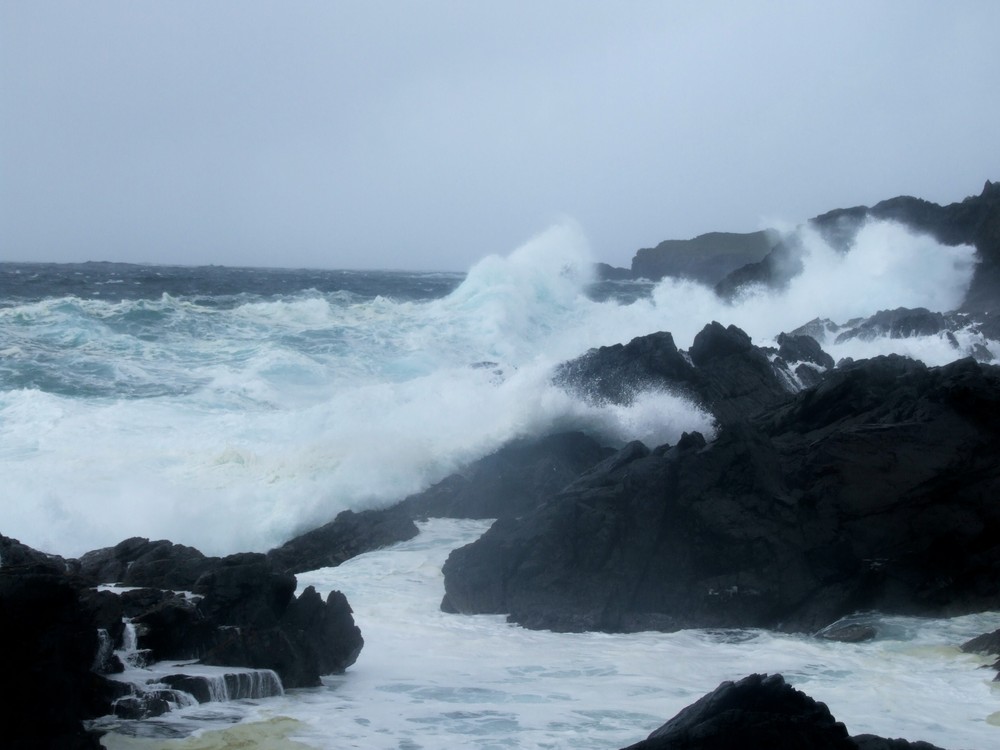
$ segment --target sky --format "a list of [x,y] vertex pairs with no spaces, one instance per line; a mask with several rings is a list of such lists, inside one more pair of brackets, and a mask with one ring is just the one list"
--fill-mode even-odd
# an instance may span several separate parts
[[595,259],[626,267],[637,249],[713,231],[743,232],[798,223],[832,208],[866,204],[905,193],[946,204],[980,192],[986,179],[1000,180],[999,2],[992,0],[739,1],[423,0],[295,0],[0,0],[0,260],[73,262],[91,260],[184,264],[464,271],[486,254],[505,254],[553,224],[570,218],[583,230]]

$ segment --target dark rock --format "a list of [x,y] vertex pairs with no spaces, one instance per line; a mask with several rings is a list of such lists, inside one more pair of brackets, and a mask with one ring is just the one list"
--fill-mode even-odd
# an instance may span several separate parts
[[17,540],[0,535],[0,566],[10,566],[19,567],[30,566],[38,570],[47,569],[56,574],[69,572],[71,566],[70,562],[58,556],[41,552],[21,543]]
[[573,481],[584,471],[614,452],[581,432],[556,433],[537,439],[515,439],[494,453],[476,461],[465,469],[422,492],[407,498],[397,507],[414,518],[440,517],[463,518],[502,518],[519,516],[533,509],[543,500]]
[[279,569],[289,573],[301,572],[338,565],[355,556],[413,538],[418,534],[418,529],[407,511],[398,505],[384,510],[369,510],[357,512],[346,510],[339,513],[333,521],[299,536],[268,552],[266,557]]
[[48,560],[41,564],[13,565],[6,556],[0,575],[0,642],[6,644],[4,666],[0,673],[0,716],[5,747],[62,750],[100,748],[98,740],[84,730],[81,722],[107,712],[111,705],[104,702],[106,681],[91,671],[99,651],[96,623],[92,615],[81,602],[78,589],[70,577],[53,569]]
[[165,540],[151,541],[144,538],[135,537],[123,541],[114,547],[91,551],[82,556],[79,561],[81,575],[95,583],[119,583],[126,586],[132,586],[179,590],[190,590],[199,577],[217,564],[218,558],[208,558],[196,549]]
[[928,743],[876,737],[872,735],[850,737],[845,726],[834,718],[827,706],[788,685],[781,675],[752,674],[736,682],[724,682],[717,688],[683,710],[643,741],[630,746],[624,750],[772,750],[779,747],[783,750],[942,750]]
[[604,263],[595,263],[594,268],[595,274],[598,279],[602,281],[628,281],[635,278],[632,271],[629,269],[617,267]]
[[[962,652],[991,656],[1000,656],[1000,630],[978,636],[968,641],[961,646]],[[1000,659],[998,659],[989,667],[998,672],[994,679],[995,682],[1000,682]]]
[[322,674],[341,673],[355,662],[363,646],[361,632],[354,623],[351,610],[345,597],[339,592],[331,592],[325,603],[310,586],[289,607],[279,627],[229,627],[222,630],[214,647],[202,656],[202,663],[224,666],[237,665],[260,669],[270,669],[279,674],[286,688],[319,686]]
[[782,333],[776,338],[779,345],[778,355],[788,362],[808,362],[827,369],[832,369],[835,365],[833,358],[822,349],[816,338],[810,335],[799,335]]
[[689,353],[691,362],[676,347],[670,333],[660,332],[634,339],[626,345],[621,344],[595,349],[560,366],[554,377],[555,382],[574,391],[591,400],[629,404],[639,392],[651,389],[668,389],[688,397],[711,411],[721,424],[745,419],[762,408],[783,401],[789,394],[788,387],[762,351],[754,346],[746,334],[734,326],[725,327],[714,321],[705,327],[695,338]]
[[[897,221],[916,232],[930,235],[942,244],[952,246],[966,244],[976,248],[979,259],[972,282],[960,310],[979,314],[1000,312],[1000,184],[987,181],[980,195],[967,197],[963,201],[944,206],[908,196],[902,196],[883,201],[870,208],[863,206],[831,211],[811,219],[809,223],[835,248],[845,252],[851,247],[859,229],[868,218]],[[716,285],[716,292],[725,299],[733,299],[746,285],[755,284],[777,289],[802,270],[796,238],[791,237],[780,243],[760,261],[736,269]]]
[[790,280],[802,272],[804,267],[801,259],[802,253],[801,240],[795,235],[788,235],[776,244],[760,261],[751,263],[734,270],[715,284],[714,290],[719,297],[731,301],[738,298],[748,289],[758,287],[766,289],[781,289],[787,286]]
[[726,682],[682,711],[643,741],[630,746],[626,750],[728,750],[735,748],[769,750],[780,747],[784,750],[857,750],[843,723],[836,721],[825,704],[818,702],[787,684],[781,676],[753,674],[737,682]]
[[871,340],[878,337],[901,338],[932,335],[948,330],[948,322],[943,314],[929,311],[925,308],[897,308],[897,309],[879,311],[856,326],[851,327],[837,336],[835,342],[840,343],[852,339]]
[[168,591],[166,596],[154,605],[146,608],[131,617],[138,633],[138,646],[148,651],[151,661],[172,660],[197,660],[213,647],[218,637],[218,624],[207,617],[193,602]]
[[115,701],[113,709],[114,715],[119,718],[129,720],[140,720],[163,715],[170,710],[169,693],[163,692],[151,692],[147,693],[126,696]]
[[631,277],[658,280],[668,276],[693,280],[710,286],[715,284],[732,272],[748,264],[757,262],[764,258],[777,243],[777,235],[773,231],[766,230],[747,234],[727,233],[711,233],[702,235],[690,240],[669,240],[662,242],[654,248],[639,249],[632,260]]
[[962,644],[961,650],[966,653],[970,653],[1000,656],[1000,628],[998,630],[978,636]]
[[760,412],[752,421],[727,423],[715,441],[702,448],[656,450],[577,482],[523,518],[499,521],[477,542],[452,552],[445,566],[446,607],[462,613],[505,613],[524,626],[560,630],[626,630],[695,627],[759,627],[811,632],[859,609],[938,617],[1000,607],[1000,507],[993,501],[1000,489],[1000,467],[995,460],[995,446],[1000,443],[1000,369],[965,359],[942,368],[929,368],[901,357],[882,357],[831,372],[821,384]]
[[200,576],[193,586],[194,592],[203,596],[197,605],[199,611],[208,619],[220,625],[243,626],[250,625],[261,628],[274,627],[282,617],[294,595],[296,580],[292,574],[276,571],[265,555],[260,553],[238,553],[222,559],[216,567]]
[[[195,605],[198,613],[213,626],[210,633],[196,617],[190,620],[194,627],[177,648],[197,648],[202,663],[223,666],[237,666],[275,670],[287,688],[317,686],[321,675],[342,672],[355,661],[363,645],[360,631],[354,623],[350,607],[341,592],[331,592],[325,604],[310,586],[297,599],[293,596],[296,584],[294,575],[278,571],[263,554],[245,553],[223,558],[217,568],[201,576],[194,589],[205,596]],[[185,617],[183,608],[159,609],[158,616]]]

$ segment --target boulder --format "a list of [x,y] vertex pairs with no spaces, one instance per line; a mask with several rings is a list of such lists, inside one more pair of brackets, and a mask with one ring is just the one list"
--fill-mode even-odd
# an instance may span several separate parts
[[820,384],[761,411],[752,420],[727,423],[712,444],[690,439],[649,452],[631,448],[616,461],[578,481],[522,518],[499,521],[475,543],[453,551],[445,564],[445,609],[466,613],[505,613],[524,626],[557,630],[668,630],[689,627],[759,627],[810,633],[859,609],[939,617],[1000,607],[1000,503],[1000,467],[995,460],[995,446],[1000,443],[1000,369],[967,359],[934,369],[894,355],[835,370]]
[[870,735],[849,736],[847,728],[835,719],[826,706],[787,684],[781,675],[752,674],[736,682],[723,682],[713,691],[684,709],[668,722],[650,734],[647,739],[630,746],[624,750],[769,750],[777,748],[784,750],[942,750],[927,743],[877,737]]

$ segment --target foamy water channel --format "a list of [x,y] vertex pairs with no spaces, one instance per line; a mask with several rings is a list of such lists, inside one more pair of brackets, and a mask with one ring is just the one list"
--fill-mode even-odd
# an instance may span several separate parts
[[322,688],[288,691],[283,698],[194,706],[145,723],[124,723],[103,741],[108,750],[167,748],[315,748],[431,749],[446,748],[619,748],[637,741],[720,682],[755,672],[781,673],[796,687],[825,702],[852,734],[869,733],[931,742],[951,750],[986,750],[1000,743],[1000,689],[991,682],[994,672],[980,667],[988,660],[958,652],[962,641],[998,626],[1000,613],[941,620],[883,618],[879,640],[861,644],[842,644],[760,631],[685,631],[669,634],[561,634],[526,630],[506,623],[502,616],[449,616],[438,609],[444,588],[441,567],[450,550],[473,540],[489,527],[489,522],[434,519],[421,524],[421,534],[411,541],[357,557],[340,566],[298,575],[300,588],[313,584],[322,594],[337,588],[347,595],[367,643],[357,663],[343,675],[326,677]]

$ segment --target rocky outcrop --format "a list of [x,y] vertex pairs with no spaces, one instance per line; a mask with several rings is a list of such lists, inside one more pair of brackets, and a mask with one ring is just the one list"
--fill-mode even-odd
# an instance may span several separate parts
[[[847,251],[862,225],[868,218],[896,221],[919,233],[929,234],[942,244],[951,246],[966,244],[976,248],[980,261],[960,311],[977,313],[984,320],[982,313],[990,313],[991,338],[996,338],[999,326],[994,319],[1000,314],[1000,184],[987,181],[980,195],[967,197],[963,201],[943,206],[913,197],[902,196],[883,201],[870,208],[863,206],[834,210],[811,219],[809,223],[835,248]],[[781,287],[801,270],[795,238],[786,238],[761,260],[735,270],[715,286],[716,293],[730,300],[747,284],[758,284],[773,288]]]
[[[0,642],[5,643],[4,667],[0,672],[0,718],[4,747],[20,750],[97,750],[100,746],[97,738],[85,732],[81,722],[101,714],[108,701],[108,684],[91,670],[100,649],[96,624],[89,611],[81,602],[78,588],[67,575],[46,565],[11,564],[12,555],[6,555],[0,573]],[[24,545],[2,538],[6,550]]]
[[164,540],[151,541],[145,538],[134,537],[125,540],[113,547],[96,550],[83,554],[78,563],[80,575],[95,583],[118,583],[122,585],[177,590],[190,590],[201,576],[218,564],[218,558],[207,557],[196,549]]
[[631,270],[633,278],[644,278],[656,281],[666,277],[685,278],[712,286],[732,272],[748,264],[761,261],[778,243],[777,234],[769,229],[751,233],[727,233],[715,232],[702,235],[689,240],[667,240],[652,248],[639,249],[632,260]]
[[961,650],[966,653],[971,653],[994,657],[998,657],[995,662],[990,667],[999,672],[994,679],[995,682],[1000,682],[1000,629],[988,633],[983,634],[968,641],[961,646]]
[[519,516],[536,508],[542,500],[559,491],[585,471],[614,452],[583,433],[575,431],[555,434],[535,439],[517,439],[422,492],[405,499],[398,507],[414,518],[440,517],[461,518],[507,518]]
[[[100,748],[98,741],[83,730],[81,721],[111,713],[131,719],[160,714],[178,701],[176,687],[148,689],[102,676],[124,670],[115,649],[125,649],[126,620],[137,641],[128,658],[141,665],[167,659],[198,660],[204,664],[274,671],[274,689],[320,685],[320,675],[344,672],[357,658],[364,643],[345,596],[334,590],[324,601],[311,586],[295,598],[295,577],[274,567],[263,554],[242,554],[210,559],[190,547],[134,539],[90,555],[82,563],[55,558],[0,535],[0,638],[9,645],[7,667],[0,672],[4,697],[1,706],[5,748]],[[94,588],[94,584],[115,582],[133,575],[133,556],[144,562],[141,580],[180,585],[190,592],[140,587],[116,593]],[[269,673],[243,669],[224,675],[221,694],[240,693]],[[161,563],[166,560],[176,562],[176,571]],[[203,570],[195,581],[189,580],[193,570]]]
[[744,420],[766,406],[782,402],[788,397],[790,388],[761,350],[755,347],[745,333],[734,326],[725,327],[714,321],[698,334],[686,355],[678,350],[670,333],[660,332],[637,338],[625,345],[618,344],[593,350],[560,366],[554,377],[555,382],[592,401],[629,404],[639,392],[649,389],[667,389],[687,396],[710,411],[721,424]]
[[289,573],[295,573],[335,566],[359,554],[411,539],[417,535],[418,530],[409,513],[397,506],[383,510],[369,510],[357,512],[346,510],[338,514],[333,521],[292,539],[267,553],[268,559],[278,568]]
[[914,337],[938,337],[946,340],[954,351],[955,358],[972,357],[982,362],[992,362],[997,358],[990,347],[994,347],[1000,330],[995,330],[990,316],[984,312],[978,315],[960,312],[941,313],[929,311],[925,308],[898,308],[890,310],[881,310],[866,318],[855,318],[842,323],[837,323],[828,319],[814,319],[787,334],[793,336],[807,335],[817,340],[838,343],[843,343],[854,339],[868,341],[878,338],[902,339]]
[[858,609],[940,616],[1000,607],[1000,507],[995,502],[1000,485],[994,447],[1000,443],[1000,369],[966,360],[933,369],[900,357],[884,357],[833,371],[819,385],[766,408],[750,420],[727,422],[710,445],[695,436],[649,452],[630,446],[624,455],[587,475],[520,520],[498,521],[479,541],[453,552],[445,565],[446,610],[473,613],[508,613],[512,620],[537,629],[623,631],[693,627],[760,627],[811,632]]
[[785,750],[942,750],[927,743],[877,737],[870,735],[850,736],[846,727],[835,719],[826,706],[787,684],[781,675],[752,674],[736,682],[726,682],[682,711],[643,741],[630,746],[626,750],[767,750],[778,748]]
[[558,491],[578,477],[580,473],[613,452],[582,432],[567,432],[529,439],[515,439],[425,490],[410,496],[390,507],[356,512],[348,510],[339,513],[333,521],[293,539],[267,553],[268,560],[280,570],[291,573],[338,565],[352,557],[416,537],[418,529],[414,521],[431,517],[467,518],[498,518],[515,517],[535,508],[543,499]]
[[322,674],[341,673],[357,659],[364,642],[353,620],[351,609],[341,592],[331,592],[325,603],[311,587],[295,598],[295,576],[279,570],[261,553],[242,553],[222,558],[193,584],[194,597],[156,589],[143,589],[124,592],[121,597],[124,613],[136,627],[138,648],[147,652],[151,662],[170,659],[197,660],[204,664],[274,670],[287,688],[318,686]]

